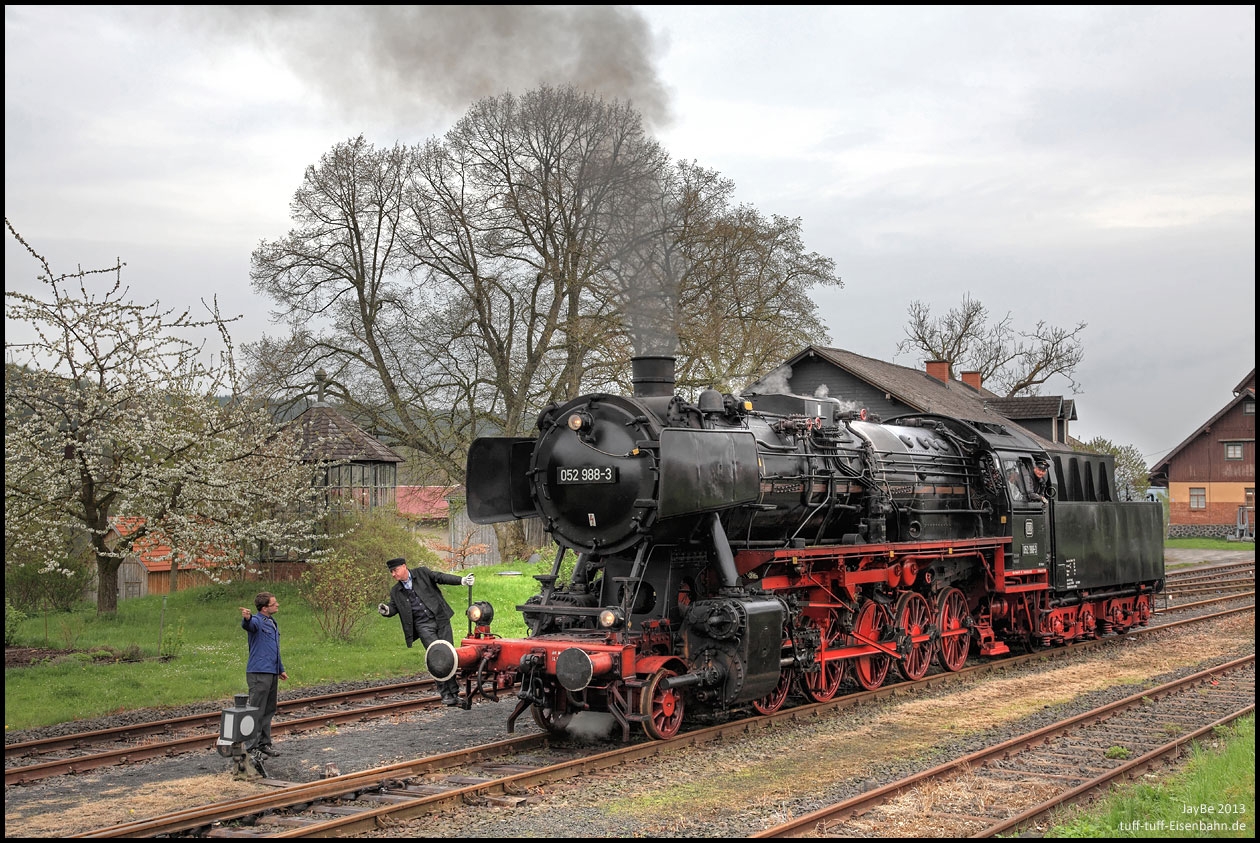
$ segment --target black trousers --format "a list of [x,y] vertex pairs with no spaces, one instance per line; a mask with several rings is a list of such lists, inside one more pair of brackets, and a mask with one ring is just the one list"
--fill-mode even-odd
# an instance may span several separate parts
[[260,720],[256,738],[247,748],[272,745],[271,726],[277,707],[279,675],[271,673],[246,673],[249,695],[249,704],[260,709]]
[[[453,632],[450,619],[439,619],[429,614],[426,618],[414,620],[414,629],[415,637],[419,639],[426,650],[433,643],[438,640],[452,641]],[[437,683],[438,692],[444,697],[459,694],[459,682],[453,677],[447,680]]]

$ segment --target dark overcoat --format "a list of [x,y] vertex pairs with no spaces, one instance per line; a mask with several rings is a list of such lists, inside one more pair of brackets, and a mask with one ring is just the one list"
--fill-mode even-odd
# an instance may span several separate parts
[[[422,566],[410,569],[412,585],[421,601],[439,621],[439,626],[443,622],[448,622],[454,613],[438,587],[439,584],[458,585],[462,583],[462,577],[452,574],[434,571]],[[400,616],[407,647],[411,647],[416,637],[411,604],[400,581],[395,583],[390,593],[389,611],[384,617]]]

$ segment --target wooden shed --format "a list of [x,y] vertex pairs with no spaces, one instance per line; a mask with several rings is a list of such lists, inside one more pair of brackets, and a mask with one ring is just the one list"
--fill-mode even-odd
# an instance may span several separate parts
[[[151,532],[137,540],[130,553],[123,560],[118,571],[118,600],[145,596],[171,593],[171,567],[173,563],[171,547],[158,532]],[[305,569],[305,562],[289,560],[271,560],[260,566],[256,562],[240,559],[225,573],[233,579],[276,581],[297,580]],[[211,559],[208,555],[202,558],[184,559],[178,562],[176,591],[215,583],[223,564],[222,559]],[[106,536],[106,544],[115,548],[119,541],[132,535],[145,524],[145,519],[136,517],[115,517],[110,520],[110,529]],[[241,565],[248,565],[242,573]]]

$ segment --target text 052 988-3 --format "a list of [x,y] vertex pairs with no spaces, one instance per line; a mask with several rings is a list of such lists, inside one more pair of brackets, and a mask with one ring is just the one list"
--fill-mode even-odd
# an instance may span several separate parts
[[573,484],[608,483],[614,483],[617,479],[617,469],[610,466],[577,466],[573,467],[557,467],[557,482],[562,485]]

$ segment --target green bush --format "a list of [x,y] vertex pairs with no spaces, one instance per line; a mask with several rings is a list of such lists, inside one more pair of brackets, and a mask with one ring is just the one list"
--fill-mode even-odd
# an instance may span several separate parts
[[300,595],[310,607],[316,622],[328,640],[352,641],[359,637],[362,621],[375,613],[374,607],[387,593],[391,584],[385,562],[391,558],[404,557],[412,568],[418,564],[444,571],[446,566],[438,555],[417,541],[407,529],[390,513],[375,512],[349,516],[339,522],[337,535],[328,541],[328,556],[323,560],[311,562],[300,583]]
[[32,552],[19,549],[6,548],[5,579],[6,599],[29,615],[42,610],[70,611],[91,585],[95,571],[95,559],[89,550],[74,550],[67,546],[60,562],[63,570],[51,573],[44,571],[45,562]]
[[326,637],[338,641],[352,642],[357,636],[356,631],[362,621],[374,613],[370,608],[381,591],[384,566],[375,566],[337,553],[329,558],[311,564],[301,578],[300,593],[304,601],[310,606],[316,622]]
[[183,649],[185,644],[185,619],[181,616],[163,630],[159,651],[159,657],[163,659],[171,659],[177,657]]
[[[111,646],[105,645],[95,647],[86,654],[88,660],[94,663],[104,662],[108,663],[131,662],[139,661],[144,657],[138,645],[132,644],[121,650]],[[73,654],[81,659],[85,654]]]
[[11,603],[7,594],[5,600],[5,646],[14,646],[17,642],[17,635],[18,629],[22,622],[27,619],[27,615]]
[[204,604],[223,602],[230,602],[230,594],[227,585],[219,583],[199,588],[196,597],[197,601]]
[[339,525],[341,532],[327,544],[332,554],[366,566],[371,565],[386,573],[385,562],[391,558],[403,557],[407,559],[409,567],[420,565],[441,570],[447,567],[439,555],[426,546],[418,542],[403,524],[391,513],[372,512],[344,519]]
[[75,649],[88,623],[88,618],[82,615],[68,614],[59,617],[57,623],[63,648],[71,650]]

